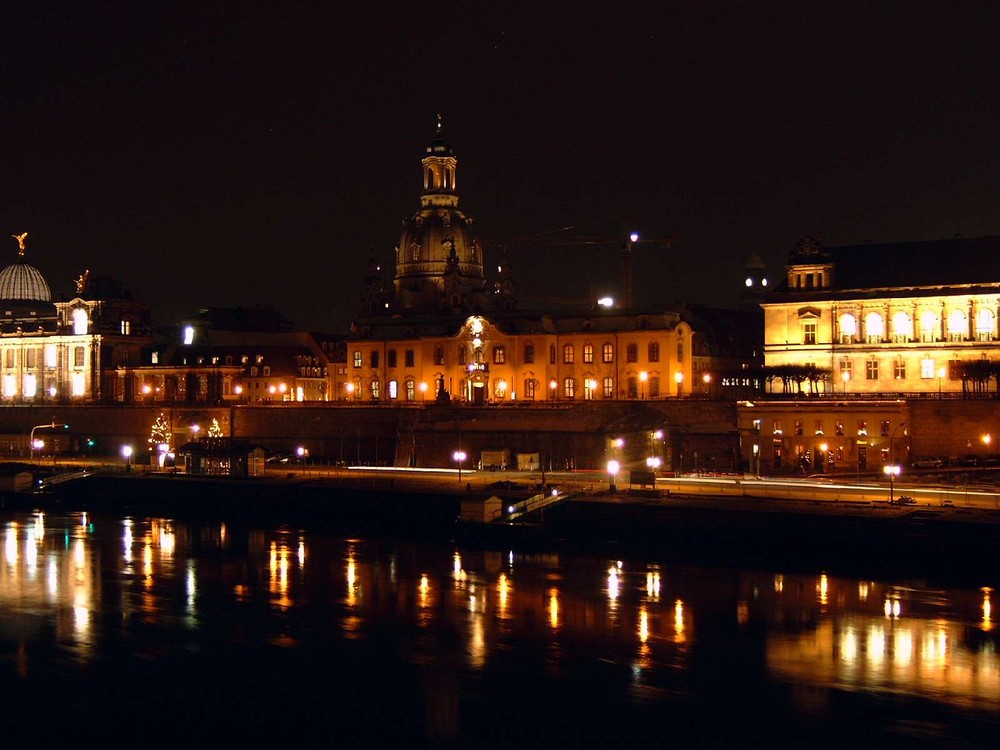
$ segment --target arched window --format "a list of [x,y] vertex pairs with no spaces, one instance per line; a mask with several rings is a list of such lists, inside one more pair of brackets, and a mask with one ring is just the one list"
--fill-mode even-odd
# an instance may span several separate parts
[[926,343],[935,341],[937,337],[938,323],[938,317],[934,312],[929,310],[921,313],[920,318],[920,340]]
[[[86,310],[77,307],[72,314],[74,335],[87,335],[89,322]],[[191,342],[185,341],[186,344]]]
[[602,348],[602,361],[605,363],[612,363],[614,359],[614,348],[613,344],[609,343],[605,343]]
[[626,397],[629,399],[638,399],[638,379],[634,376],[629,376],[627,379],[627,390]]
[[967,329],[965,313],[961,310],[957,310],[950,311],[947,318],[948,336],[949,341],[962,341],[966,336]]
[[549,360],[550,364],[556,364],[556,348],[554,344],[551,344],[549,350]]
[[659,362],[659,343],[656,341],[652,341],[648,343],[647,350],[647,356],[648,362]]
[[526,364],[530,364],[534,363],[535,352],[533,344],[526,344],[524,348],[524,361]]
[[536,392],[537,380],[533,378],[526,378],[524,381],[524,398],[528,400],[534,400],[536,396]]
[[610,377],[605,377],[603,380],[603,397],[606,399],[610,399],[614,398],[614,378]]
[[634,343],[628,343],[626,349],[626,363],[633,363],[637,362],[637,345]]
[[415,383],[413,379],[407,379],[405,382],[405,401],[415,401]]
[[853,314],[847,313],[840,316],[839,321],[840,343],[845,344],[855,343],[857,334],[857,321]]
[[900,311],[894,314],[892,320],[892,337],[894,342],[900,343],[908,341],[913,338],[913,327],[911,318],[906,312]]
[[376,379],[371,382],[371,398],[374,400],[379,400],[381,391],[379,380]]
[[660,380],[658,376],[650,376],[649,381],[649,396],[652,400],[660,397]]
[[593,363],[594,355],[593,345],[589,343],[585,343],[583,349],[583,361],[585,364],[589,364]]
[[876,312],[870,312],[865,316],[866,338],[867,343],[878,343],[882,340],[884,333],[884,325],[882,315]]
[[563,347],[563,363],[568,364],[574,363],[574,348],[572,344],[568,344]]
[[993,336],[995,316],[992,310],[987,308],[982,308],[977,311],[976,318],[976,336],[979,341],[987,341],[992,340]]

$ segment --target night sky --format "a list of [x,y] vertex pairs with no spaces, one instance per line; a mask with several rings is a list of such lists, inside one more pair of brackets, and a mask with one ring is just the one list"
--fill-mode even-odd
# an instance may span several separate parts
[[[2,237],[28,231],[28,261],[42,271],[56,295],[70,295],[81,271],[119,279],[136,298],[153,303],[155,325],[170,325],[203,307],[273,306],[306,330],[345,332],[358,306],[361,279],[371,252],[389,273],[402,219],[419,209],[420,159],[440,113],[459,160],[460,208],[470,214],[483,241],[552,234],[607,236],[636,230],[646,237],[677,237],[670,249],[647,244],[636,248],[636,302],[735,305],[746,259],[757,252],[773,276],[780,276],[788,250],[806,233],[832,245],[1000,234],[999,23],[995,3],[792,4],[712,3],[407,3],[389,11],[380,3],[143,3],[33,3],[0,12],[2,194],[0,198],[0,263],[14,262],[18,244]],[[520,294],[575,299],[596,291],[618,292],[619,249],[605,245],[512,248],[509,257]],[[500,257],[487,254],[488,274]]]

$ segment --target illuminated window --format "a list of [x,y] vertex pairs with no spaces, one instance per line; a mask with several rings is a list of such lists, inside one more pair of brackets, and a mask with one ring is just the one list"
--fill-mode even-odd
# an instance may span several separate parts
[[83,367],[85,364],[85,347],[79,346],[74,348],[73,355],[73,365],[76,367]]
[[910,316],[905,312],[900,311],[894,314],[892,321],[892,337],[894,342],[901,343],[907,342],[913,338],[913,325]]
[[867,420],[857,420],[857,434],[860,436],[867,435]]
[[881,342],[884,334],[884,327],[882,315],[872,311],[865,316],[866,338],[867,343],[877,343]]
[[363,363],[363,353],[359,350],[353,351],[353,364],[354,368],[361,368]]
[[815,419],[814,422],[814,435],[824,435],[824,423],[822,419]]
[[844,420],[835,420],[835,434],[839,436],[844,436]]
[[159,362],[159,353],[155,351],[151,353],[151,364],[158,364]]
[[563,386],[563,394],[565,398],[569,399],[573,399],[575,396],[575,379],[568,377],[564,379]]
[[74,335],[87,335],[89,322],[86,310],[78,307],[72,314]]
[[16,375],[8,373],[3,375],[3,386],[4,396],[8,398],[13,398],[17,392],[17,386]]
[[948,339],[951,341],[962,341],[966,336],[967,332],[966,317],[963,311],[959,310],[952,310],[948,315],[947,319],[948,333]]
[[937,336],[938,324],[938,319],[936,314],[932,311],[923,311],[920,316],[920,340],[926,343],[935,341]]
[[34,398],[37,392],[37,382],[35,374],[24,374],[22,386],[24,398]]
[[493,347],[493,364],[505,364],[505,347],[501,345],[498,345]]
[[533,378],[528,378],[524,380],[524,394],[526,399],[534,400],[536,396],[536,387],[537,381]]
[[840,316],[839,320],[840,336],[840,340],[842,344],[849,344],[855,342],[857,334],[857,322],[854,315],[848,313]]
[[185,326],[183,330],[183,345],[190,345],[193,343],[194,335],[194,328],[191,326]]
[[773,434],[779,435],[783,434],[782,424],[781,420],[775,419],[777,420],[773,420],[772,430]]
[[566,364],[572,364],[574,361],[574,349],[573,345],[568,344],[563,347],[563,362]]
[[614,379],[611,377],[605,377],[603,380],[603,398],[608,399],[614,398],[615,393],[614,392]]
[[371,383],[371,398],[374,400],[379,400],[381,391],[380,388],[380,382],[377,380],[373,380]]
[[85,374],[81,372],[75,372],[71,374],[71,396],[80,397],[85,395]]
[[594,391],[596,387],[596,381],[586,376],[583,381],[584,389],[584,400],[593,400],[594,396]]
[[131,322],[127,320],[122,320],[120,324],[120,328],[121,334],[126,335],[130,335],[131,331]]
[[602,347],[602,362],[607,363],[612,363],[614,360],[614,348],[613,344],[609,343],[605,343]]
[[415,401],[415,381],[412,379],[407,379],[405,382],[405,400],[410,401]]
[[977,310],[976,317],[976,336],[979,341],[992,341],[995,321],[993,310],[985,308]]
[[44,367],[53,368],[57,366],[57,349],[55,345],[49,344],[44,347]]
[[894,363],[894,380],[906,380],[906,365],[905,361],[901,359],[897,359]]
[[936,376],[935,365],[933,358],[922,358],[920,367],[921,379],[931,379]]
[[875,359],[870,359],[866,361],[866,380],[879,380],[879,362]]
[[396,380],[389,380],[388,383],[388,396],[390,400],[394,400],[398,398],[398,385]]
[[808,321],[803,324],[803,345],[814,345],[817,343],[816,328],[816,321]]
[[659,354],[659,342],[653,341],[648,343],[647,350],[647,358],[649,362],[659,362],[660,357]]

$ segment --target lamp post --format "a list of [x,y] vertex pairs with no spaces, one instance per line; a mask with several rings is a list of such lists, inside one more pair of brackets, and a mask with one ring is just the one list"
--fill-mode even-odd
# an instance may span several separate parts
[[556,390],[558,386],[558,381],[555,378],[551,379],[549,384],[550,392],[550,398],[555,401],[556,395]]
[[420,382],[419,386],[421,401],[422,402],[424,401],[428,387],[426,382]]
[[894,504],[894,478],[900,474],[900,467],[894,462],[894,440],[896,432],[901,428],[905,426],[905,422],[900,422],[893,430],[890,437],[889,464],[884,467],[884,472],[889,476],[890,484],[890,504]]
[[647,371],[642,371],[639,373],[640,387],[640,400],[645,400],[645,383],[648,377]]
[[984,445],[984,451],[985,453],[984,460],[989,457],[989,449],[992,439],[990,434],[985,434],[980,438]]
[[39,429],[63,427],[62,428],[66,429],[70,428],[68,424],[57,424],[54,420],[50,423],[33,426],[30,432],[29,443],[29,460],[33,462],[34,451],[44,446],[44,442],[40,440],[36,445],[35,435],[35,431]]
[[616,485],[616,476],[620,468],[620,465],[618,461],[612,459],[607,462],[607,469],[609,477],[609,493],[615,494],[617,490]]
[[126,459],[126,472],[131,471],[131,457],[133,453],[133,449],[131,445],[123,445],[121,449],[122,456]]
[[683,372],[677,371],[675,374],[675,379],[677,386],[677,397],[679,398],[681,394],[681,390],[682,384],[684,377]]
[[456,450],[453,454],[453,459],[457,462],[458,466],[458,481],[461,485],[462,477],[462,464],[467,457],[466,451],[461,450]]
[[942,393],[942,379],[945,373],[944,367],[939,367],[937,371],[938,383],[939,399],[943,398]]
[[849,370],[844,370],[841,374],[841,378],[843,382],[844,393],[845,397],[847,393],[848,383],[851,378],[851,374]]

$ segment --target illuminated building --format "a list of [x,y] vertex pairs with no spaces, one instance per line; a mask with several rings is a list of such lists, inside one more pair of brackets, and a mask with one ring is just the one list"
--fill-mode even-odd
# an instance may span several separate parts
[[983,391],[991,378],[989,360],[1000,359],[1000,337],[997,326],[1000,309],[1000,278],[996,262],[1000,254],[1000,237],[989,237],[826,248],[816,240],[806,236],[789,254],[786,280],[764,299],[764,351],[766,367],[805,366],[828,373],[819,386],[827,393],[903,394],[942,394]]
[[483,248],[474,232],[472,219],[458,209],[457,159],[450,144],[441,136],[440,125],[422,160],[423,187],[420,210],[405,222],[395,253],[395,274],[390,284],[383,279],[380,267],[372,260],[365,278],[361,308],[347,342],[347,364],[335,372],[332,390],[335,399],[382,402],[430,400],[479,404],[489,403],[659,399],[703,393],[710,383],[701,373],[719,366],[737,368],[753,361],[758,337],[745,328],[759,324],[754,314],[681,305],[644,309],[626,309],[597,305],[567,311],[521,310],[508,264],[501,262],[493,284],[485,278]]
[[40,272],[25,261],[24,235],[17,237],[20,247],[17,261],[0,271],[0,397],[5,404],[76,403],[110,402],[117,399],[118,382],[115,373],[117,367],[139,362],[142,350],[152,342],[149,306],[133,300],[118,282],[105,278],[90,278],[86,271],[76,280],[76,294],[68,300],[53,300],[49,286]]

